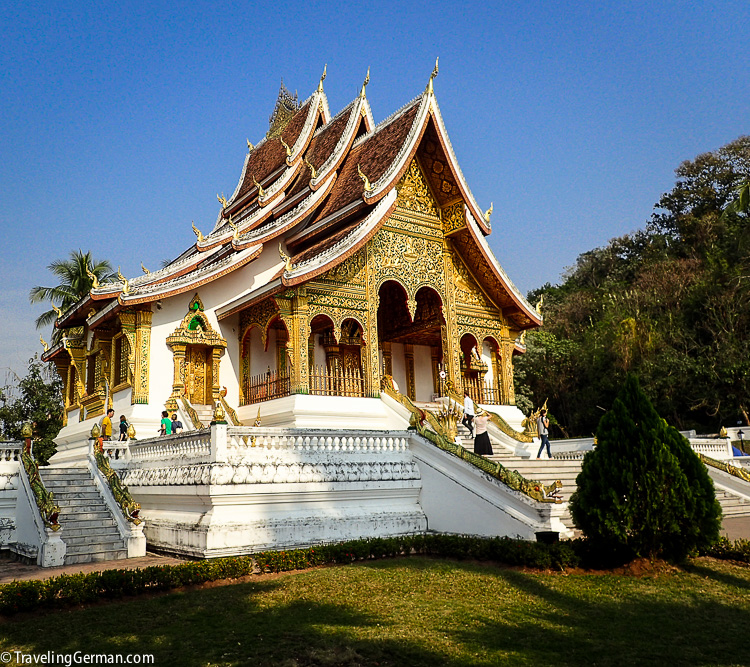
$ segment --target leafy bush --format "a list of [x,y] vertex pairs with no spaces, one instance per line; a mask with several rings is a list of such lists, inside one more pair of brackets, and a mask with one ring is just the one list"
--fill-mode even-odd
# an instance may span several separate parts
[[610,410],[601,419],[597,432],[598,446],[586,456],[569,506],[573,520],[589,539],[591,549],[624,561],[637,557],[661,557],[680,559],[700,548],[706,548],[718,539],[721,513],[708,473],[683,436],[661,419],[633,376],[629,376]]
[[725,537],[721,537],[718,541],[709,547],[701,551],[701,554],[721,559],[738,561],[750,564],[750,540],[739,539],[732,541]]

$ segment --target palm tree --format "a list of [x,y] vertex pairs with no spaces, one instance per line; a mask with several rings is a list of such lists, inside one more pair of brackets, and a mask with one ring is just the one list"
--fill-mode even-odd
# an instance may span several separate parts
[[[108,261],[95,261],[92,257],[90,251],[85,253],[81,249],[70,252],[70,259],[53,261],[47,268],[60,280],[60,284],[54,287],[35,286],[30,292],[29,297],[31,303],[58,302],[60,310],[65,311],[82,297],[88,294],[92,287],[93,281],[88,275],[87,270],[97,277],[99,282],[104,282],[114,278],[112,267]],[[58,316],[54,309],[50,309],[39,316],[36,320],[36,328],[41,328],[53,325]],[[54,331],[53,341],[59,340],[60,331]]]

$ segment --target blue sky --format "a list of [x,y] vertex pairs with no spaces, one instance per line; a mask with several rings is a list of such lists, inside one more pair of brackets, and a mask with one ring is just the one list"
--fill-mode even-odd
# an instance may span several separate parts
[[325,88],[334,114],[358,93],[368,66],[372,67],[368,96],[377,122],[422,91],[438,55],[441,69],[434,86],[451,140],[471,189],[483,209],[494,203],[490,244],[509,275],[524,292],[559,278],[581,253],[644,225],[660,195],[672,187],[677,164],[750,132],[749,3],[744,0],[709,2],[540,2],[449,3],[213,2],[5,2],[0,7],[0,223],[4,236],[0,260],[0,383],[9,369],[22,374],[29,356],[41,350],[33,321],[43,308],[27,305],[30,287],[54,283],[45,266],[79,247],[120,266],[127,277],[140,274],[140,262],[153,269],[194,242],[190,221],[207,232],[218,214],[216,194],[233,192],[246,152],[246,137],[255,144],[265,133],[281,79],[304,99],[315,89],[324,64],[329,65]]

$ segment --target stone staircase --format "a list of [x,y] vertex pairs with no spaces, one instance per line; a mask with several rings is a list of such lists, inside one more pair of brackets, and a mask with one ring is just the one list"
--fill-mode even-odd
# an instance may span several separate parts
[[66,468],[56,468],[43,467],[39,470],[46,488],[54,494],[55,501],[60,507],[59,523],[62,527],[61,537],[66,546],[65,565],[72,564],[127,558],[127,547],[125,540],[121,537],[116,524],[88,469],[84,467]]
[[192,406],[199,418],[202,424],[203,428],[208,427],[210,423],[213,419],[214,409],[212,405],[208,405],[194,404]]
[[[526,478],[540,481],[547,484],[555,480],[561,480],[563,486],[561,496],[564,502],[568,502],[576,487],[576,479],[581,470],[582,459],[547,459],[544,453],[542,459],[532,458],[528,459],[517,456],[501,445],[493,442],[494,455],[486,457],[492,460],[500,462],[506,468],[517,471]],[[750,517],[750,501],[722,489],[716,488],[716,497],[720,504],[725,518],[736,517]],[[459,424],[458,433],[465,448],[473,452],[473,441],[470,436],[468,429]],[[567,528],[574,529],[572,519],[567,511],[562,519]],[[552,446],[554,456],[554,443]]]

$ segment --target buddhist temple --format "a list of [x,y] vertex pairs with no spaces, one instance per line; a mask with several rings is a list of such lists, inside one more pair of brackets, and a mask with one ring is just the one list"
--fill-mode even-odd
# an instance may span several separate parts
[[[377,124],[367,98],[368,74],[357,97],[332,116],[321,77],[318,87],[302,102],[282,85],[265,134],[254,146],[250,140],[234,193],[217,195],[219,210],[213,226],[193,224],[194,241],[164,268],[101,284],[56,319],[61,338],[43,357],[55,364],[65,384],[65,422],[51,468],[75,468],[93,460],[92,431],[109,406],[126,418],[132,429],[129,445],[110,445],[109,460],[142,508],[148,542],[165,550],[201,556],[246,552],[253,548],[334,540],[333,522],[340,521],[346,537],[413,532],[437,525],[426,508],[444,492],[424,490],[430,475],[416,466],[407,431],[440,424],[455,427],[455,407],[445,397],[462,400],[465,389],[478,405],[491,409],[501,436],[513,446],[531,446],[533,430],[522,426],[523,416],[515,406],[512,357],[523,351],[519,336],[542,321],[512,283],[487,245],[493,205],[476,202],[455,156],[434,91],[437,64],[423,92]],[[249,514],[247,494],[256,493],[271,459],[260,457],[254,428],[269,429],[266,442],[293,442],[303,459],[284,462],[286,472],[268,472],[279,493],[294,484],[324,483],[339,513],[305,499],[284,514],[275,496],[262,518]],[[300,462],[317,451],[309,442],[350,442],[353,453],[366,430],[372,461],[343,465],[329,480],[314,461]],[[552,521],[526,508],[502,511],[513,519],[505,529],[495,522],[488,534],[529,534]],[[145,444],[156,437],[162,410],[178,414],[186,432]],[[365,494],[354,504],[338,493],[338,484],[348,480]],[[294,537],[302,506],[307,507],[305,537]],[[379,459],[382,435],[396,432],[400,435]],[[229,428],[229,434],[205,436],[210,424]],[[545,497],[536,485],[537,497],[522,501],[532,506]],[[184,491],[192,483],[206,492]],[[216,501],[219,486],[225,500]]]

